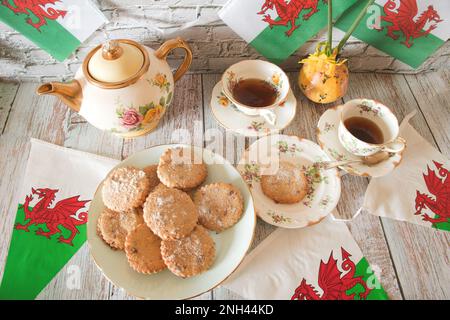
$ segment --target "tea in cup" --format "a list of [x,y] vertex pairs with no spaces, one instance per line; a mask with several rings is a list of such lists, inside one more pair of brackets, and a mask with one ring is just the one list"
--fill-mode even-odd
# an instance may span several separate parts
[[406,146],[406,142],[403,138],[399,137],[399,124],[397,119],[390,109],[382,104],[373,100],[365,99],[357,99],[349,101],[345,104],[342,110],[338,131],[339,140],[345,149],[356,156],[370,156],[380,152],[398,153],[404,150]]
[[270,125],[275,125],[277,120],[275,109],[286,101],[290,90],[289,80],[286,74],[277,66],[269,62],[258,60],[246,60],[235,64],[228,68],[222,77],[223,92],[232,103],[236,106],[239,111],[251,116],[262,116]]

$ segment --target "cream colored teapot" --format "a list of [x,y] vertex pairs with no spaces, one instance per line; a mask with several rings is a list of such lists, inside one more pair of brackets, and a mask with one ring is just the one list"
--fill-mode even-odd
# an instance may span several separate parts
[[[192,59],[192,52],[184,40],[178,38],[167,41],[156,51],[131,40],[110,40],[106,44],[97,46],[87,56],[72,81],[67,83],[53,82],[44,84],[38,87],[37,91],[38,95],[51,94],[57,96],[66,104],[81,115],[94,126],[102,130],[106,130],[126,138],[131,138],[147,134],[157,127],[160,120],[173,99],[174,83],[183,76],[190,66]],[[166,59],[167,55],[175,48],[183,48],[186,54],[184,60],[173,76]]]

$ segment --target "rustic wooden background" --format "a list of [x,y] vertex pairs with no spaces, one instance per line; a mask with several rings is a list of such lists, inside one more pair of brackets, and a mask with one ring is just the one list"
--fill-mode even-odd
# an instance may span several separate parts
[[[6,259],[18,201],[17,192],[23,179],[30,143],[30,136],[67,147],[120,159],[150,146],[167,143],[190,143],[190,136],[181,134],[172,135],[175,129],[185,129],[201,143],[205,129],[220,127],[212,116],[209,106],[213,87],[220,78],[220,74],[189,74],[177,83],[174,102],[158,129],[148,136],[132,140],[124,140],[98,130],[90,125],[52,96],[39,97],[33,93],[38,83],[0,83],[0,220],[0,254],[1,278]],[[381,270],[380,281],[392,299],[450,299],[450,234],[411,224],[377,217],[364,213],[348,224],[352,233],[371,265]],[[416,75],[352,74],[349,91],[343,100],[364,97],[380,100],[392,108],[400,119],[415,109],[419,111],[411,122],[418,132],[442,152],[446,157],[450,157],[450,72],[447,70]],[[101,273],[90,258],[86,244],[40,294],[39,299],[126,299],[133,298],[109,282]],[[296,84],[296,74],[289,75],[299,104],[295,120],[283,133],[298,135],[316,142],[315,129],[318,119],[327,107],[312,104],[300,93]],[[343,179],[343,193],[338,209],[340,216],[349,217],[360,208],[369,179],[345,175]],[[244,139],[228,134],[224,155],[238,160],[244,148],[254,139]],[[82,272],[81,288],[73,290],[67,288],[68,266],[79,266]],[[223,288],[217,288],[197,298],[204,299],[226,299],[241,298]],[[253,247],[270,234],[275,228],[259,220]],[[198,121],[201,130],[193,127],[194,121]]]

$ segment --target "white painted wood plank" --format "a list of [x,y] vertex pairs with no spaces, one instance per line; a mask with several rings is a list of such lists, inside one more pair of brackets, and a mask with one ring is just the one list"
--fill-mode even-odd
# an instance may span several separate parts
[[17,93],[19,87],[19,83],[9,82],[0,83],[0,134],[2,133],[11,109],[12,105]]
[[202,76],[203,90],[204,126],[205,133],[204,136],[204,145],[209,149],[225,157],[230,163],[235,164],[237,160],[239,160],[240,155],[236,151],[236,145],[245,146],[245,136],[237,135],[232,132],[225,129],[216,121],[211,109],[210,104],[212,97],[212,92],[214,87],[220,80],[222,74],[203,74]]
[[443,69],[439,71],[417,75],[404,75],[417,102],[438,146],[446,157],[450,159],[450,70]]
[[0,238],[0,277],[2,279],[9,247],[19,199],[17,192],[20,188],[26,165],[26,161],[29,151],[29,139],[26,137],[20,137],[6,138],[4,135],[0,137],[0,151],[2,155],[0,158],[0,170],[2,177],[0,180],[0,218],[2,222],[0,225],[0,231],[2,235]]
[[37,83],[27,82],[20,85],[18,92],[6,124],[4,128],[4,135],[11,139],[15,137],[33,137],[52,142],[61,144],[64,140],[64,125],[69,113],[67,107],[61,104],[58,99],[52,96],[39,96],[34,93],[38,85]]

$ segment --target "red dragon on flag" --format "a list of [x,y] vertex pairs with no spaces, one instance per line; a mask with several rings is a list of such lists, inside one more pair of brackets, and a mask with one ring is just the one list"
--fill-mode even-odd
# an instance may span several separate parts
[[[400,0],[400,4],[397,10],[396,0],[387,0],[384,6],[384,11],[385,15],[380,18],[387,22],[391,23],[391,25],[387,26],[387,36],[391,37],[392,39],[397,40],[400,36],[394,33],[400,31],[405,36],[405,41],[401,42],[407,47],[410,48],[413,44],[410,39],[413,39],[426,36],[437,27],[438,23],[443,21],[432,5],[428,6],[427,10],[421,13],[417,19],[415,18],[418,14],[418,9],[417,0]],[[428,22],[434,22],[424,32],[424,28]],[[378,31],[382,31],[384,27],[376,28]]]
[[[55,189],[43,188],[36,189],[32,188],[32,194],[27,196],[23,205],[23,209],[25,214],[24,224],[17,223],[15,226],[16,229],[28,232],[31,225],[45,225],[49,231],[45,231],[41,228],[35,231],[35,234],[47,237],[49,240],[54,234],[61,233],[57,241],[73,246],[72,240],[79,232],[77,226],[85,224],[88,216],[87,212],[76,213],[81,209],[85,207],[86,203],[91,200],[80,201],[78,196],[71,197],[57,202],[53,208],[49,208],[55,199],[55,195],[59,190]],[[30,212],[29,206],[33,199],[33,195],[37,195],[40,200]],[[61,225],[72,233],[68,238],[64,238],[60,229]]]
[[[296,25],[296,21],[299,17],[302,10],[309,9],[311,11],[303,15],[303,20],[308,20],[311,16],[319,11],[317,8],[319,0],[292,0],[288,3],[284,0],[266,0],[262,7],[260,12],[257,13],[260,15],[264,15],[263,21],[267,22],[271,28],[278,25],[287,26],[290,21],[292,27],[285,33],[289,38],[295,30],[300,27],[300,25]],[[273,20],[269,14],[266,14],[267,11],[274,9],[275,8],[280,19],[278,20]],[[323,0],[324,3],[327,3],[327,0]]]
[[338,269],[337,260],[333,258],[333,253],[332,251],[327,263],[321,261],[320,263],[318,279],[318,283],[324,294],[320,295],[312,285],[308,284],[304,278],[301,281],[294,294],[291,298],[291,300],[353,300],[356,294],[355,292],[349,295],[345,292],[359,284],[363,286],[364,292],[358,294],[361,299],[366,299],[371,291],[361,276],[355,276],[356,266],[354,262],[350,259],[351,255],[343,248],[341,246],[341,252],[342,260],[341,267],[344,272],[348,272],[342,276],[342,272]]
[[[59,10],[52,7],[45,7],[48,5],[53,5],[59,2],[63,2],[60,0],[12,0],[14,7],[10,2],[10,0],[0,0],[2,5],[13,11],[16,14],[25,14],[29,17],[24,20],[33,27],[40,32],[41,27],[47,24],[46,19],[55,20],[59,17],[64,17],[68,11],[63,10]],[[31,17],[32,13],[38,19],[35,23]]]
[[[450,222],[450,175],[448,170],[440,163],[433,161],[437,169],[437,173],[433,171],[427,166],[427,174],[423,174],[424,179],[428,190],[434,197],[434,199],[428,195],[417,190],[415,202],[415,208],[416,210],[415,215],[421,215],[424,221],[430,222],[433,224],[441,222]],[[430,209],[436,216],[435,218],[430,217],[428,214],[421,212],[426,208]]]

